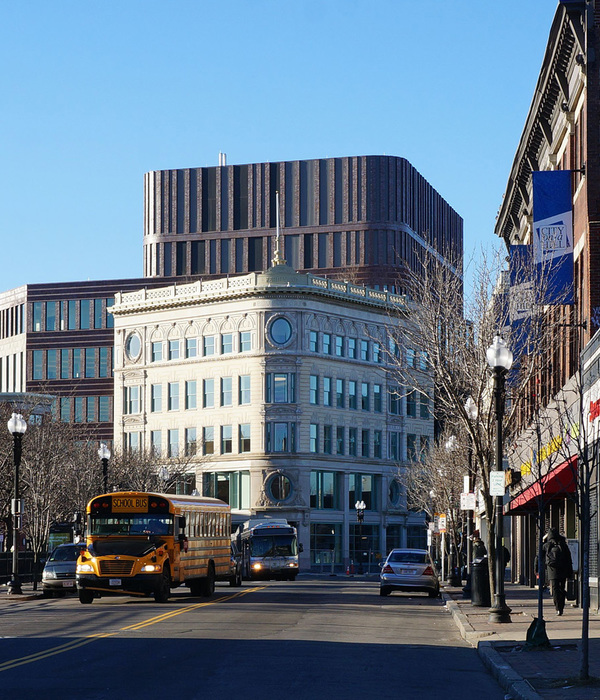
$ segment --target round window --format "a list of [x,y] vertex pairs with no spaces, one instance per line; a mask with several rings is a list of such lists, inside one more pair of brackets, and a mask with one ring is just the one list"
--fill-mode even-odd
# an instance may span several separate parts
[[273,343],[280,345],[286,344],[290,339],[292,335],[292,327],[290,322],[286,318],[280,317],[272,322],[269,329],[270,337]]
[[127,338],[125,347],[126,353],[129,359],[133,360],[139,357],[141,350],[141,339],[137,333],[131,333]]
[[268,494],[273,501],[283,501],[290,497],[292,490],[292,484],[290,479],[283,474],[274,474],[268,479],[267,486]]
[[389,501],[395,506],[399,505],[401,496],[401,490],[400,485],[398,481],[394,479],[391,482],[389,488]]

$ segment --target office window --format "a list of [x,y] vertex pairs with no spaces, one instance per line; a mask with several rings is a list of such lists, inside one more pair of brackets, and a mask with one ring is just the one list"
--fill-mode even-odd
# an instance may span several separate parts
[[318,389],[319,381],[319,377],[315,375],[310,375],[309,382],[309,403],[313,405],[318,405],[319,401],[319,393]]
[[370,411],[369,392],[369,384],[361,381],[361,409],[364,411]]
[[419,369],[423,371],[427,371],[429,368],[429,357],[427,351],[421,351],[419,354]]
[[114,328],[114,317],[110,311],[110,309],[114,304],[114,298],[107,298],[105,301],[106,306],[105,317],[105,324],[106,328]]
[[317,509],[338,509],[339,495],[338,475],[336,472],[318,471],[312,471],[310,475],[310,507]]
[[141,410],[140,393],[140,387],[138,386],[124,387],[124,414],[139,414]]
[[179,429],[169,429],[167,432],[168,441],[167,448],[167,456],[172,458],[179,456]]
[[151,343],[151,362],[157,362],[162,361],[163,354],[162,350],[163,346],[162,341],[156,341]]
[[408,433],[406,437],[407,439],[407,460],[412,461],[416,461],[418,456],[417,449],[417,435]]
[[196,455],[197,451],[197,432],[195,427],[190,428],[185,428],[185,454],[187,457]]
[[75,348],[73,351],[73,369],[72,374],[73,378],[81,378],[82,374],[82,361],[83,349],[79,348]]
[[84,422],[84,413],[85,401],[84,397],[75,397],[74,406],[74,422],[79,423]]
[[357,456],[357,428],[350,427],[348,433],[348,454],[351,456]]
[[232,435],[232,425],[225,425],[221,427],[221,454],[228,454],[233,452]]
[[60,397],[60,418],[61,422],[71,422],[71,406],[72,402],[71,398],[67,397]]
[[336,455],[344,455],[344,430],[345,430],[343,426],[336,426]]
[[221,354],[229,354],[233,352],[233,334],[231,333],[221,334]]
[[197,338],[185,338],[185,355],[186,359],[194,358],[197,357]]
[[251,433],[250,424],[239,424],[239,453],[247,453],[251,452]]
[[140,432],[135,431],[126,434],[126,438],[127,448],[129,452],[139,451],[141,442]]
[[190,380],[185,382],[186,397],[185,398],[185,406],[186,410],[193,410],[197,408],[197,384],[196,380]]
[[42,302],[33,302],[33,308],[32,331],[38,332],[42,330],[42,311],[43,309]]
[[309,336],[309,350],[312,352],[318,352],[318,335],[319,335],[317,331],[310,331]]
[[348,408],[355,410],[357,409],[357,382],[351,379],[348,383]]
[[399,391],[399,387],[390,387],[389,392],[389,410],[390,414],[397,415],[401,415],[401,399]]
[[406,406],[406,410],[407,416],[412,417],[416,417],[416,409],[417,401],[416,392],[412,389],[407,395]]
[[266,378],[266,387],[265,389],[266,403],[295,403],[295,373],[267,373]]
[[389,433],[389,458],[393,460],[400,460],[400,433],[394,431]]
[[85,348],[85,378],[94,378],[96,375],[96,348]]
[[368,428],[361,431],[361,457],[370,457],[370,437]]
[[373,384],[373,408],[374,412],[382,412],[382,386],[379,384]]
[[179,339],[175,340],[168,340],[168,356],[169,360],[178,360],[180,355],[180,343]]
[[98,376],[101,378],[106,378],[111,376],[111,369],[109,366],[109,348],[105,347],[99,347],[99,371]]
[[56,331],[56,302],[52,301],[48,301],[45,305],[46,309],[46,314],[45,331]]
[[347,347],[348,357],[352,359],[356,359],[357,354],[357,340],[354,338],[348,338],[347,343]]
[[250,375],[240,375],[238,380],[239,384],[239,396],[238,400],[240,405],[246,405],[250,404],[251,400],[250,381]]
[[423,419],[430,419],[429,402],[429,398],[426,394],[420,393],[420,417]]
[[91,396],[86,398],[86,418],[87,422],[97,422],[97,406],[96,397]]
[[150,434],[151,446],[151,453],[157,456],[161,454],[162,450],[162,434],[161,430],[152,430]]
[[252,332],[240,332],[239,337],[239,342],[240,346],[239,351],[242,352],[250,352],[252,349]]
[[333,427],[330,425],[325,425],[323,428],[323,452],[326,454],[332,454]]
[[203,382],[203,408],[214,408],[214,379],[204,379]]
[[94,328],[99,329],[103,327],[103,321],[104,317],[103,310],[103,300],[98,298],[93,300],[94,318]]
[[323,377],[323,406],[332,406],[332,379],[328,377]]
[[69,330],[77,330],[77,300],[69,300],[67,306],[67,314],[68,318],[67,323]]
[[382,458],[382,430],[373,430],[373,454],[374,458]]
[[168,410],[170,411],[179,410],[179,382],[173,383],[168,383]]
[[[344,379],[335,379],[335,402],[336,408],[344,408]],[[356,386],[356,382],[354,382],[355,388]],[[349,381],[348,384],[352,384]]]
[[110,396],[100,396],[98,400],[99,415],[98,416],[100,422],[111,422],[110,400]]
[[369,357],[369,342],[366,340],[361,340],[360,343],[360,359],[364,361],[368,361]]
[[206,455],[214,454],[214,426],[203,427],[203,454]]
[[335,355],[339,357],[343,357],[344,355],[344,339],[342,336],[338,336],[336,335],[334,340],[335,344]]
[[382,349],[381,348],[381,344],[375,341],[372,346],[372,354],[373,362],[378,364],[382,363],[383,359]]
[[266,452],[283,452],[292,453],[296,451],[296,441],[295,437],[296,429],[296,422],[289,423],[285,422],[268,422],[266,425]]
[[151,387],[151,412],[158,412],[162,411],[162,384],[152,384]]
[[211,356],[215,354],[215,336],[204,336],[203,339],[203,356]]
[[32,380],[43,380],[43,359],[44,351],[40,350],[34,350],[32,353]]
[[69,355],[69,351],[66,347],[60,350],[60,359],[61,363],[60,374],[61,379],[67,379],[71,377],[71,367]]
[[322,333],[322,352],[325,354],[331,354],[332,352],[331,335],[328,333]]
[[364,501],[367,510],[376,510],[377,506],[376,492],[377,481],[377,477],[369,474],[358,474],[349,474],[348,508],[354,512],[356,500],[360,500]]
[[229,406],[233,406],[232,381],[232,377],[222,377],[221,380],[221,407]]
[[88,298],[80,301],[80,327],[82,330],[86,330],[90,328],[90,318],[91,302]]
[[309,451],[312,453],[318,453],[318,446],[319,432],[317,424],[309,424]]
[[46,376],[48,380],[55,379],[57,378],[58,371],[57,362],[57,349],[52,349],[47,351],[46,364]]

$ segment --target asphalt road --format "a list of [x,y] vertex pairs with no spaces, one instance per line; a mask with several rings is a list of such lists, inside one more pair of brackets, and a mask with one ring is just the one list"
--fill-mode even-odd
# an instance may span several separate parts
[[0,604],[0,695],[22,699],[69,700],[177,698],[181,700],[216,698],[313,700],[317,698],[382,698],[463,700],[471,696],[502,700],[505,694],[483,667],[475,650],[462,640],[441,601],[422,594],[395,594],[381,599],[376,582],[342,578],[300,579],[295,582],[245,583],[241,589],[219,585],[212,599],[196,598],[176,590],[168,603],[160,606],[150,599],[104,598],[82,606],[75,597],[4,603]]

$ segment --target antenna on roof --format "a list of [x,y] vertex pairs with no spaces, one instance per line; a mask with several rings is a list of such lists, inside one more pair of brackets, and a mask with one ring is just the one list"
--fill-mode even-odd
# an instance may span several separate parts
[[281,252],[280,219],[279,191],[276,191],[276,236],[275,249],[274,254],[272,260],[272,266],[282,265],[286,265],[286,262]]

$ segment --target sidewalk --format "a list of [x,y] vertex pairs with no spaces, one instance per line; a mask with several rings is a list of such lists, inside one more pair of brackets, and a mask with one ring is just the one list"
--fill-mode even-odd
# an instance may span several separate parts
[[[543,616],[546,623],[546,632],[552,646],[549,650],[523,650],[528,628],[537,614],[537,590],[506,582],[505,586],[506,602],[511,609],[511,623],[489,623],[489,608],[472,606],[470,600],[462,598],[462,589],[445,586],[442,592],[442,596],[463,638],[477,648],[482,660],[513,700],[532,700],[542,698],[584,700],[600,700],[600,685],[584,687],[573,684],[581,667],[581,631],[582,611],[567,601],[563,616],[556,616],[551,597],[548,593],[544,594]],[[590,631],[589,674],[600,679],[600,615],[590,611]],[[560,682],[571,678],[569,683]]]

